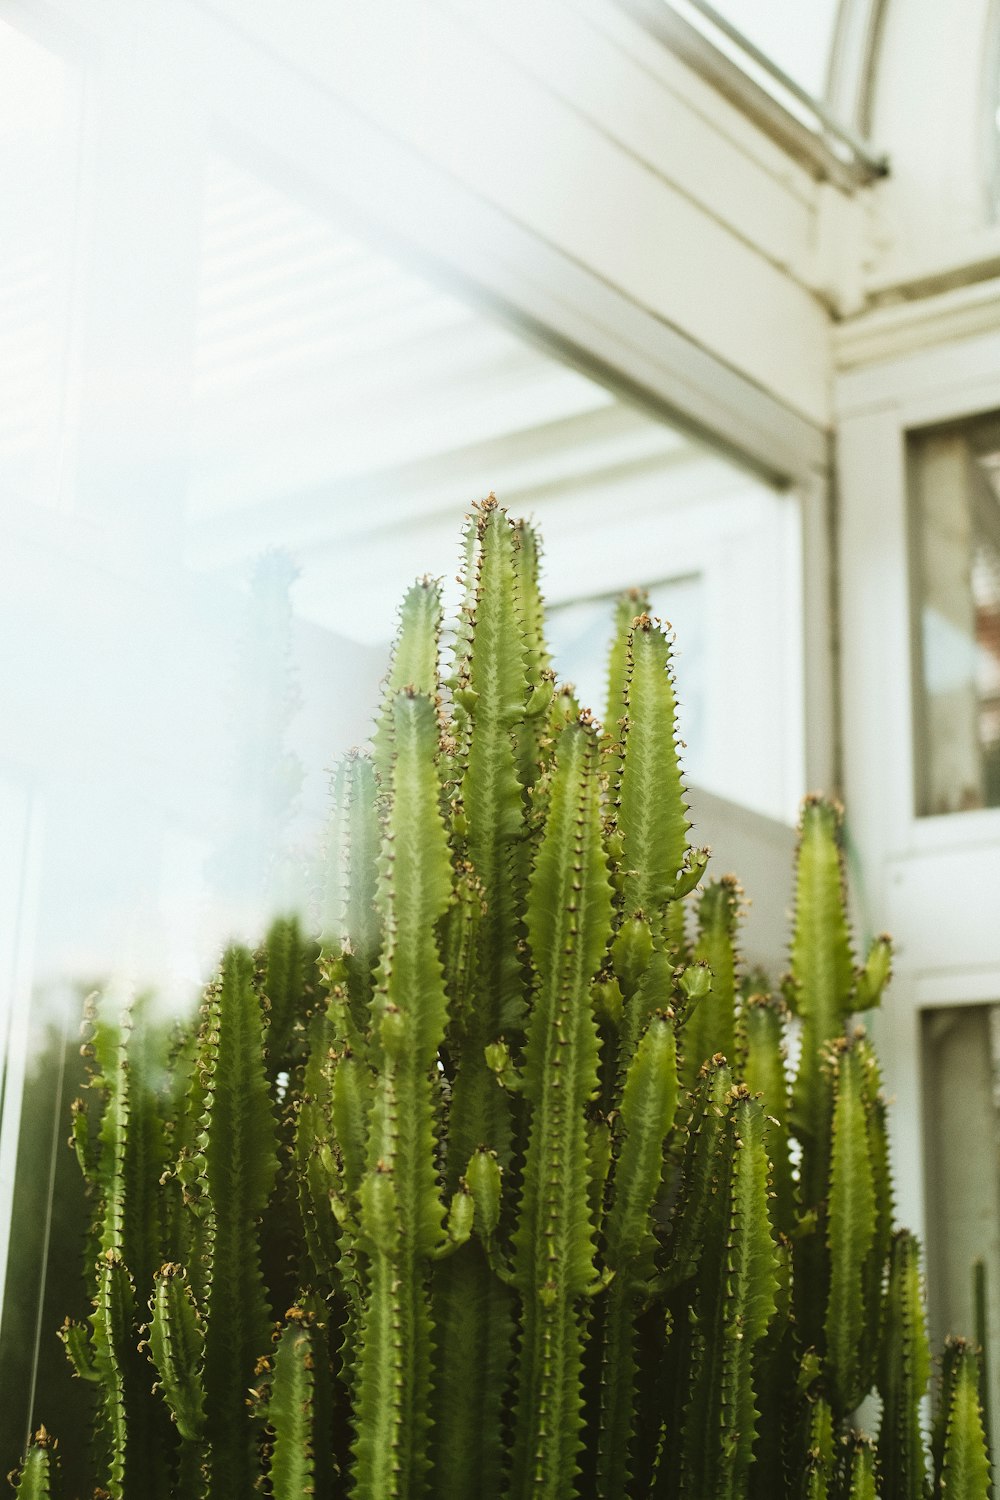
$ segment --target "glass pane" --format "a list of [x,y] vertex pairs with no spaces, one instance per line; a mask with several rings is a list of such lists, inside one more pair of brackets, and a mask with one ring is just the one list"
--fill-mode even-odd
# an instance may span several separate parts
[[[80,1089],[78,1028],[83,988],[153,989],[167,1007],[187,1008],[228,935],[256,938],[274,910],[310,907],[329,808],[329,769],[337,754],[366,738],[400,594],[419,572],[454,578],[462,514],[492,487],[515,514],[535,515],[546,538],[545,583],[550,599],[594,598],[643,581],[704,577],[705,603],[683,618],[676,584],[655,605],[677,625],[688,699],[682,733],[734,763],[746,759],[696,716],[738,720],[773,778],[752,794],[783,811],[801,795],[800,544],[797,504],[557,359],[363,238],[290,168],[215,150],[208,111],[175,129],[173,84],[120,78],[113,92],[97,67],[93,96],[100,150],[51,149],[61,185],[79,205],[69,230],[57,206],[21,223],[38,267],[71,268],[66,299],[45,293],[37,369],[22,385],[49,403],[22,447],[3,450],[13,480],[0,521],[0,641],[7,643],[0,753],[0,970],[13,980],[0,995],[0,1037],[7,1038],[0,1135],[0,1288],[4,1293],[0,1346],[0,1474],[13,1465],[29,1425],[87,1394],[72,1383],[54,1331],[65,1313],[83,1316],[78,1171],[67,1148],[67,1104]],[[29,47],[33,97],[50,125],[71,105],[63,66]],[[734,639],[754,658],[737,685],[697,669],[697,654],[727,660]],[[759,737],[730,693],[742,687],[760,712],[767,684],[780,703]],[[19,145],[0,136],[7,176],[25,175]],[[73,1486],[69,1437],[60,1448]]]
[[[961,1335],[982,1343],[989,1356],[989,1408],[992,1412],[994,1452],[1000,1437],[1000,1359],[996,1354],[1000,1332],[1000,1005],[976,1005],[936,1009],[923,1014],[924,1140],[927,1199],[927,1267],[932,1346],[939,1349],[946,1333]],[[985,1286],[985,1301],[976,1298],[976,1263]]]
[[937,814],[1000,805],[1000,413],[909,434],[915,604],[919,629],[917,645],[917,767],[918,813]]

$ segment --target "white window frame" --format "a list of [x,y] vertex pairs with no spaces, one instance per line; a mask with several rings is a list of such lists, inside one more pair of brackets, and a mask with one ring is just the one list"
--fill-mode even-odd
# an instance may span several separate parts
[[875,1022],[887,1087],[900,1219],[924,1237],[927,1223],[922,1144],[924,1124],[920,1054],[922,1012],[940,1007],[1000,1002],[1000,808],[921,817],[916,811],[915,740],[916,648],[911,594],[907,438],[911,430],[1000,410],[1000,332],[995,331],[995,291],[970,329],[968,299],[944,300],[936,321],[924,312],[890,313],[846,350],[864,349],[869,358],[841,374],[837,387],[842,689],[845,779],[850,831],[865,877],[862,923],[869,929],[887,927],[897,940],[896,976]]

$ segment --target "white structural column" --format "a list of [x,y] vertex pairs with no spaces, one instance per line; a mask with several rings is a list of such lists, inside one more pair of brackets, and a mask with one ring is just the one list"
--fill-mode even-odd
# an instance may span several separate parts
[[[1000,408],[1000,338],[995,329],[996,283],[956,290],[873,312],[840,330],[836,342],[841,368],[837,381],[842,667],[845,779],[850,836],[864,882],[859,886],[866,926],[892,932],[897,948],[894,978],[875,1023],[888,1093],[899,1218],[930,1242],[932,1316],[938,1330],[961,1309],[960,1331],[966,1333],[971,1266],[959,1271],[982,1196],[963,1194],[959,1168],[947,1165],[956,1150],[984,1182],[995,1178],[997,1141],[988,1085],[964,1075],[963,1050],[971,1033],[954,1008],[973,1007],[968,1019],[1000,1001],[1000,811],[992,809],[939,813],[935,803],[956,806],[955,789],[974,773],[966,751],[954,745],[956,735],[976,749],[966,642],[970,636],[968,455],[956,437],[920,431]],[[921,600],[910,570],[924,573],[924,607],[937,613],[937,629],[954,637],[947,682],[940,659],[929,662],[943,696],[927,728],[953,756],[933,771],[940,796],[931,793],[930,816],[918,813],[927,749],[917,736],[921,661]],[[939,496],[924,512],[924,536],[914,535],[916,469],[907,463],[911,433],[925,450],[924,493]],[[940,1097],[960,1073],[967,1112],[961,1143]],[[995,1342],[1000,1306],[991,1302],[991,1337]],[[942,1248],[955,1223],[954,1255]],[[941,1200],[942,1174],[948,1177],[951,1200]]]

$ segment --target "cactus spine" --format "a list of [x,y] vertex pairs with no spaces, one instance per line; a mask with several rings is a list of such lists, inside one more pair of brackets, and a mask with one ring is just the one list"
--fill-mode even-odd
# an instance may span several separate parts
[[[695,893],[708,856],[692,848],[679,756],[669,638],[638,595],[623,600],[616,619],[605,732],[554,679],[544,636],[536,537],[490,499],[479,506],[463,539],[465,599],[447,674],[440,666],[438,585],[423,579],[406,595],[370,756],[356,751],[338,766],[317,941],[279,919],[258,955],[233,947],[207,990],[200,1023],[180,1030],[161,1080],[157,1034],[140,1004],[120,1027],[100,1008],[88,1020],[93,1088],[74,1116],[74,1143],[94,1197],[87,1266],[96,1304],[90,1326],[65,1326],[67,1353],[99,1396],[94,1482],[117,1500],[245,1496],[265,1484],[276,1498],[586,1500],[924,1496],[930,1471],[918,1414],[929,1373],[916,1242],[893,1229],[884,1104],[873,1049],[851,1018],[877,1004],[891,955],[883,938],[856,970],[845,903],[839,808],[815,797],[802,810],[789,981],[778,999],[740,967],[740,887],[725,875]],[[950,1345],[932,1456],[938,1494],[985,1500],[989,1472],[972,1355]],[[854,1409],[875,1383],[883,1400],[878,1452],[848,1436]],[[19,1482],[24,1495],[45,1494],[51,1457],[43,1442],[30,1448]],[[800,1020],[799,1064],[791,1087],[784,1061],[790,1009]]]

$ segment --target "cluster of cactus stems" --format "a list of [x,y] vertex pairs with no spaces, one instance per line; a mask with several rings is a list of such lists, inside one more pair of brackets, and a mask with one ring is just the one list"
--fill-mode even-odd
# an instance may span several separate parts
[[[244,1500],[254,1492],[290,1497],[728,1500],[986,1498],[989,1474],[975,1353],[963,1342],[947,1344],[930,1442],[920,1424],[930,1375],[917,1242],[893,1225],[884,1100],[873,1046],[852,1018],[876,1005],[891,967],[888,940],[878,938],[860,968],[851,953],[837,807],[815,797],[802,810],[789,974],[775,996],[742,968],[737,947],[742,897],[735,879],[705,880],[707,851],[692,848],[678,752],[670,638],[633,594],[617,610],[604,729],[556,680],[545,645],[536,537],[490,499],[477,507],[464,535],[464,604],[445,667],[438,585],[423,579],[406,596],[371,750],[339,765],[317,940],[282,918],[258,951],[228,950],[195,1022],[166,1042],[145,1001],[121,1018],[93,1003],[86,1021],[91,1086],[74,1110],[73,1139],[94,1205],[86,1258],[94,1296],[90,1321],[61,1329],[70,1360],[94,1393],[94,1494],[120,1500]],[[40,1433],[16,1482],[22,1498],[53,1494],[54,1449]],[[874,1440],[853,1431],[856,1410],[871,1391],[882,1398]],[[795,1077],[786,1066],[786,1039],[798,1036]]]

